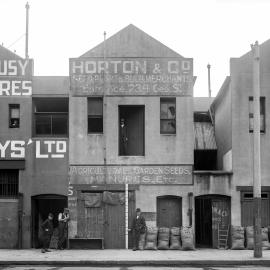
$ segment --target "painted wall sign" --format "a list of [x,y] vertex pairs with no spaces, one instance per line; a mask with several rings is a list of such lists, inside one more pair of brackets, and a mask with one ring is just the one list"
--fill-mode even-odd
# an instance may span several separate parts
[[85,59],[70,59],[70,69],[71,91],[74,96],[95,95],[101,95],[105,93],[108,95],[174,95],[185,96],[192,95],[193,83],[193,66],[192,59],[182,58],[177,59],[173,58],[109,58],[105,60],[102,58],[87,58]]
[[150,184],[160,184],[189,185],[193,185],[192,170],[192,166],[188,165],[172,166],[161,166],[157,165],[155,166],[70,166],[69,170],[70,178],[72,184],[137,184],[141,184],[145,185]]
[[0,60],[0,96],[32,96],[32,82],[33,66],[33,62],[30,58],[29,60],[24,59],[19,60]]
[[35,147],[35,156],[37,159],[52,158],[64,158],[67,151],[67,146],[66,141],[44,140],[46,141],[35,141],[33,142],[30,138],[28,141],[20,140],[8,140],[4,142],[0,142],[0,158],[25,158],[26,147],[34,143]]

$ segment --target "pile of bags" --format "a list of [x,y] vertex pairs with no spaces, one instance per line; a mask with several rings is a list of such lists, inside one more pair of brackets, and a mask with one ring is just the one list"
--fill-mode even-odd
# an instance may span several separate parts
[[[253,226],[247,226],[246,228],[239,226],[231,226],[231,237],[232,245],[231,249],[245,249],[245,248],[250,250],[254,249],[254,230]],[[268,228],[262,228],[261,232],[262,242],[262,248],[265,249],[270,249],[270,245],[268,235]]]
[[163,250],[195,250],[194,237],[193,229],[190,227],[182,227],[181,229],[178,227],[167,228],[163,227],[159,228],[155,227],[147,228],[146,234],[141,234],[139,242],[139,249],[141,250],[145,249],[146,250],[158,250],[156,249]]

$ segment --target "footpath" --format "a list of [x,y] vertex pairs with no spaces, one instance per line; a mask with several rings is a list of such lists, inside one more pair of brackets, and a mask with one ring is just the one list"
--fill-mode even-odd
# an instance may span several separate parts
[[42,265],[65,266],[94,266],[98,267],[107,266],[169,266],[185,267],[190,266],[196,267],[205,266],[220,266],[245,266],[249,265],[266,266],[270,267],[270,250],[263,250],[263,258],[253,258],[253,250],[228,250],[206,249],[198,249],[194,251],[159,250],[155,251],[109,250],[52,250],[51,252],[41,253],[39,249],[14,250],[0,249],[0,266],[15,265]]

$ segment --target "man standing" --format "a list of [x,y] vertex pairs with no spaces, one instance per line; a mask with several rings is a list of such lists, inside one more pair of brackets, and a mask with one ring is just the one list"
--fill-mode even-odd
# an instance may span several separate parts
[[59,227],[58,225],[58,230],[59,234],[58,235],[59,239],[58,244],[58,249],[62,250],[64,249],[64,245],[66,241],[68,228],[68,222],[70,218],[69,217],[69,212],[68,208],[64,208],[64,209],[63,213],[59,213],[58,217]]
[[127,155],[128,143],[128,141],[127,126],[124,118],[121,118],[120,121],[120,155]]
[[136,215],[133,220],[132,224],[132,228],[133,244],[133,251],[135,251],[139,248],[138,246],[140,238],[140,235],[145,233],[146,231],[146,225],[144,217],[141,215],[141,211],[140,208],[137,208],[136,211]]
[[43,222],[41,226],[42,230],[42,248],[41,252],[43,253],[51,251],[49,250],[48,250],[52,234],[53,234],[53,221],[52,223],[53,218],[53,214],[51,213],[49,213],[48,218]]

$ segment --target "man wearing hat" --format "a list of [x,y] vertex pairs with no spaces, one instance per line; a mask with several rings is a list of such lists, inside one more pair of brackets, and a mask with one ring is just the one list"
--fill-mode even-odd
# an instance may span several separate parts
[[141,211],[140,208],[137,208],[136,211],[136,215],[133,220],[132,224],[132,228],[133,244],[133,251],[135,251],[139,248],[138,246],[140,238],[140,235],[145,233],[146,231],[146,225],[144,217],[141,215]]
[[53,234],[53,221],[52,223],[53,218],[53,214],[49,212],[48,217],[41,225],[42,231],[42,248],[41,252],[43,253],[51,251],[48,249],[49,247],[50,242],[52,234]]
[[59,238],[58,243],[58,249],[62,250],[64,249],[64,245],[66,241],[67,235],[68,226],[68,222],[70,218],[69,217],[69,212],[68,208],[64,208],[64,209],[63,213],[59,213],[58,218],[58,233],[59,231],[58,238]]

